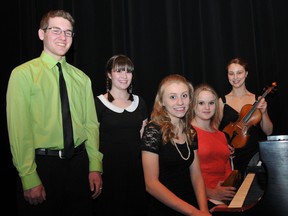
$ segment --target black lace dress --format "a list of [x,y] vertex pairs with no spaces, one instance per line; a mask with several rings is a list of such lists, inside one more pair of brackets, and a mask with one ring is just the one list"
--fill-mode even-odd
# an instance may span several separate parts
[[[159,181],[175,194],[182,199],[196,207],[198,206],[192,184],[189,169],[189,167],[192,163],[194,159],[194,155],[193,150],[198,149],[198,144],[196,138],[192,145],[189,145],[190,151],[191,152],[190,156],[186,161],[182,158],[174,145],[170,142],[164,145],[162,143],[162,134],[160,128],[156,125],[150,122],[145,128],[144,133],[142,139],[142,143],[141,147],[142,151],[147,151],[152,152],[159,155]],[[148,216],[174,216],[183,215],[179,213],[166,206],[153,197],[151,197],[148,206]],[[183,157],[187,159],[188,153],[188,149],[186,144],[176,144]]]

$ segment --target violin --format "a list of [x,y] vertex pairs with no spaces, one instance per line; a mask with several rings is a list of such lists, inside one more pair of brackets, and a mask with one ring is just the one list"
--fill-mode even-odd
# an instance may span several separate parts
[[239,117],[236,122],[230,122],[223,130],[227,135],[229,139],[229,143],[235,147],[236,148],[241,148],[245,146],[250,136],[249,131],[252,126],[255,126],[261,121],[262,117],[262,113],[257,107],[262,98],[264,98],[270,93],[274,91],[277,84],[276,82],[273,82],[271,86],[266,89],[262,96],[258,98],[253,105],[249,104],[247,104],[242,107],[240,112]]

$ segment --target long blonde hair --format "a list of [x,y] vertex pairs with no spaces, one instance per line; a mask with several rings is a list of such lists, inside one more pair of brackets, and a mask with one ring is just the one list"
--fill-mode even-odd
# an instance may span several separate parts
[[181,120],[183,127],[183,132],[186,134],[188,143],[191,145],[194,139],[195,131],[191,125],[192,116],[191,115],[191,105],[193,93],[194,89],[191,83],[184,77],[178,74],[171,74],[162,79],[159,85],[157,93],[155,99],[150,121],[161,127],[163,143],[164,144],[173,139],[176,138],[176,134],[174,132],[174,127],[168,114],[166,109],[163,105],[163,95],[166,87],[172,83],[183,83],[188,87],[190,99],[190,103],[189,108],[186,114]]

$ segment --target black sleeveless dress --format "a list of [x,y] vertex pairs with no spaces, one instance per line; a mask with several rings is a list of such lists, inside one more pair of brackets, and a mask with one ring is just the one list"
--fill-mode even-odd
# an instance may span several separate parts
[[[261,141],[266,140],[266,136],[262,130],[261,129],[260,124],[255,125],[257,126],[251,126],[248,132],[250,136],[246,144],[243,148],[235,148],[235,156],[233,160],[234,165],[234,169],[236,169],[240,170],[242,174],[242,178],[245,176],[246,170],[249,163],[251,159],[255,154],[259,152],[259,141]],[[222,121],[221,121],[219,126],[219,130],[223,131],[223,130],[230,122],[234,122],[238,120],[239,116],[239,114],[237,111],[227,104],[226,105],[226,100],[225,96],[222,96],[221,98],[224,104],[223,116]]]

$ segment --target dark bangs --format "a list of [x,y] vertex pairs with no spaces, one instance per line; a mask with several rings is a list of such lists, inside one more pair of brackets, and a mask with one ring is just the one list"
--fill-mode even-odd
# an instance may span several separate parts
[[118,57],[114,59],[114,64],[113,62],[112,68],[116,68],[121,71],[126,70],[126,67],[128,72],[133,72],[134,70],[134,65],[131,60],[127,57],[125,56],[121,56],[122,55],[118,56]]

